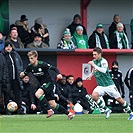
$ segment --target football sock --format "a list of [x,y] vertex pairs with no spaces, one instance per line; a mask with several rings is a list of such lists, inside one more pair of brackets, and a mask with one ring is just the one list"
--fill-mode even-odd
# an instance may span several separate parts
[[55,109],[61,113],[68,115],[69,113],[62,105],[56,104],[56,108]]
[[39,98],[41,108],[43,109],[41,110],[47,110],[51,109],[51,108],[47,100],[44,95],[41,95]]
[[104,105],[106,104],[100,99],[98,99],[97,103],[99,107],[104,109],[104,110],[108,109],[108,107]]
[[122,105],[125,110],[127,113],[131,113],[132,111],[129,106],[129,104],[125,101],[126,102]]

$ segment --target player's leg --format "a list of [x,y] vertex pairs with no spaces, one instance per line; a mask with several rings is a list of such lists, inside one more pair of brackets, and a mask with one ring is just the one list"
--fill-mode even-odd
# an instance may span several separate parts
[[129,113],[130,115],[128,119],[129,120],[133,120],[133,113],[130,107],[129,106],[129,105],[125,100],[120,97],[119,97],[115,99],[117,100],[115,101],[118,101],[123,107],[125,112]]
[[47,110],[48,114],[47,113],[47,118],[51,116],[52,116],[52,115],[54,112],[50,106],[49,103],[46,98],[44,94],[44,91],[40,88],[35,92],[35,96],[39,99],[41,108],[43,110]]
[[117,89],[115,85],[111,85],[110,87],[109,85],[107,92],[110,96],[115,98],[117,102],[119,102],[123,107],[126,112],[130,114],[130,117],[127,119],[132,120],[133,120],[133,113],[128,104],[126,101],[122,99],[120,94]]
[[106,118],[109,118],[111,111],[105,104],[105,102],[100,98],[99,97],[99,96],[103,96],[104,94],[104,87],[97,86],[94,90],[92,94],[92,97],[95,102],[97,102],[98,106],[103,109],[105,110]]
[[61,113],[66,114],[68,116],[68,120],[71,120],[74,116],[74,114],[70,112],[69,112],[61,105],[56,103],[55,100],[50,100],[49,103],[52,108],[53,106],[53,108]]

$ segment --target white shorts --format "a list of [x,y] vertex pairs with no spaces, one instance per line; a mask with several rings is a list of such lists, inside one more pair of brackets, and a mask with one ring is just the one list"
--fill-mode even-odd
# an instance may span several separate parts
[[111,85],[109,86],[104,87],[100,86],[98,86],[92,91],[95,92],[96,92],[100,95],[98,96],[102,96],[106,94],[107,94],[112,97],[116,99],[117,98],[121,97],[121,96],[117,89],[115,85]]

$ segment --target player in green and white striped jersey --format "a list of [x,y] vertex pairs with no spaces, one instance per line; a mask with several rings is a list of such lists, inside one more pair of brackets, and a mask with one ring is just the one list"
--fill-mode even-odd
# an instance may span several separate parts
[[97,102],[97,103],[101,108],[105,109],[106,117],[107,119],[110,115],[111,111],[108,107],[106,107],[102,100],[99,99],[99,96],[103,96],[104,94],[108,94],[110,96],[115,98],[117,102],[118,102],[123,106],[124,110],[130,114],[129,118],[127,119],[129,120],[133,120],[133,113],[129,106],[127,102],[121,98],[121,96],[116,87],[111,77],[110,76],[108,68],[108,63],[106,59],[102,57],[102,49],[98,47],[94,48],[93,52],[93,56],[94,60],[93,61],[89,61],[88,64],[90,64],[93,68],[91,73],[87,79],[89,80],[94,75],[96,79],[98,85],[93,91],[92,96],[93,100]]

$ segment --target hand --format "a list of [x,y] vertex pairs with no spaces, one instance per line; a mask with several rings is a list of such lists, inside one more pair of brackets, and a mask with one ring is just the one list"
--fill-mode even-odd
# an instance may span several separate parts
[[57,77],[57,79],[62,79],[62,75],[60,74],[58,74]]
[[34,110],[36,109],[36,105],[35,104],[31,104],[31,109]]
[[87,80],[91,80],[91,76],[89,76],[85,79]]
[[69,100],[66,100],[66,101],[68,104],[73,103]]
[[88,64],[91,64],[89,65],[94,66],[94,62],[93,61],[89,61]]
[[25,76],[24,72],[21,72],[20,74],[20,78],[23,78]]

